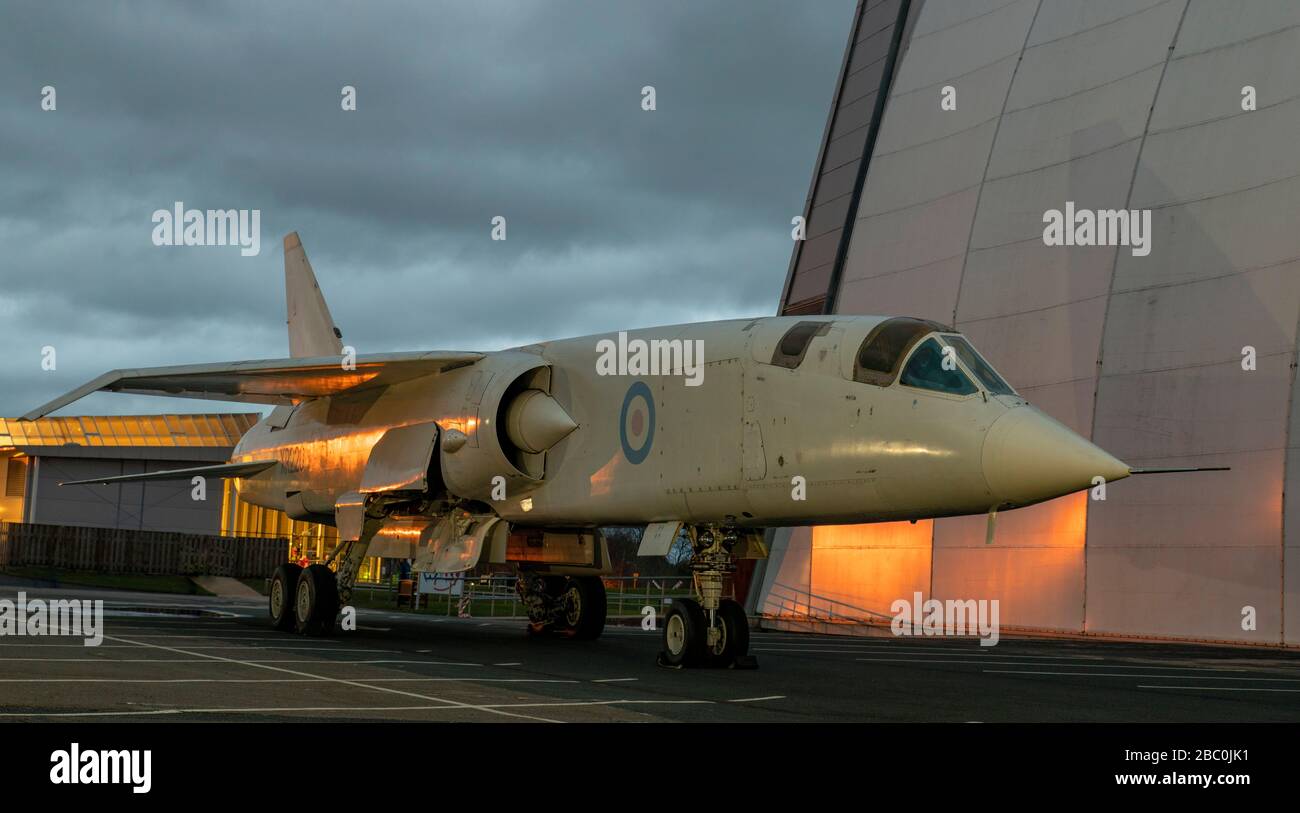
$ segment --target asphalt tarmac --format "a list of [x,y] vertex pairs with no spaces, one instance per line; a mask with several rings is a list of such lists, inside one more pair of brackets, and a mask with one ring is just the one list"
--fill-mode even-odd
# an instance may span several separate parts
[[101,599],[105,601],[105,637],[100,647],[85,647],[79,638],[0,636],[0,721],[373,720],[504,722],[704,721],[713,722],[1219,722],[1300,721],[1300,653],[1221,647],[1006,637],[992,648],[961,639],[830,636],[786,631],[754,631],[750,648],[760,661],[758,670],[671,670],[655,665],[661,633],[611,624],[597,642],[529,638],[518,620],[457,619],[382,610],[358,610],[359,629],[324,638],[306,638],[271,630],[263,601],[158,595],[72,588],[53,590],[0,584],[0,599],[15,599],[20,588],[31,598]]

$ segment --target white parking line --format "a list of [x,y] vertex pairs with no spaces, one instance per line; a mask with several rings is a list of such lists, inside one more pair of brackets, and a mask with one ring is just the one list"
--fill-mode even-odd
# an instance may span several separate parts
[[[160,716],[190,714],[266,713],[392,711],[445,711],[478,710],[509,716],[545,721],[549,720],[509,711],[509,709],[621,705],[672,705],[715,704],[708,700],[654,700],[624,699],[623,700],[575,701],[475,705],[451,702],[440,705],[390,706],[337,706],[182,708],[149,710],[41,712],[0,712],[2,718],[38,718],[140,716]],[[383,687],[365,687],[402,694],[413,694]]]
[[898,658],[861,657],[853,659],[860,662],[903,663],[925,663],[935,665],[985,665],[1058,667],[1076,669],[1092,668],[1099,669],[1167,670],[1178,671],[1234,671],[1238,672],[1249,671],[1244,669],[1217,669],[1204,667],[1143,665],[1130,665],[1107,663],[1090,664],[1076,663],[1055,663],[1045,664],[1035,663],[1029,664],[1017,661],[988,660],[984,659],[962,661],[958,660],[915,658]]
[[727,700],[727,702],[736,703],[743,703],[764,701],[771,700],[785,699],[786,696],[780,695],[775,695],[771,696],[768,696]]
[[[256,679],[218,678],[128,679],[106,678],[38,678],[0,679],[0,684],[15,683],[102,683],[125,684],[173,684],[206,683],[256,684],[275,683],[328,683],[333,681],[326,678],[316,678],[278,678]],[[479,682],[502,683],[551,683],[574,684],[581,682],[575,679],[511,678],[445,677],[401,677],[399,678],[365,678],[369,682]]]
[[484,704],[482,708],[502,709],[517,708],[559,707],[578,706],[635,705],[714,705],[716,701],[699,699],[683,699],[677,700],[655,699],[613,699],[609,700],[580,700],[501,704]]
[[1105,656],[1097,655],[1039,655],[1019,654],[999,650],[995,647],[959,649],[940,649],[931,647],[898,645],[849,647],[838,648],[808,647],[797,647],[785,645],[775,646],[752,646],[751,651],[778,654],[803,653],[848,654],[922,654],[937,658],[981,657],[986,658],[1002,657],[1033,661],[1044,660],[1075,660],[1097,662],[1105,660]]
[[[343,665],[401,664],[471,667],[480,667],[485,664],[468,662],[450,662],[422,660],[376,659],[348,660],[338,659],[259,659],[244,658],[239,660],[231,659],[221,659],[235,664],[254,665],[269,663],[309,664],[330,665],[334,664]],[[154,663],[165,664],[188,663],[212,663],[209,659],[217,656],[206,656],[198,659],[179,659],[157,658],[140,659],[124,658],[44,658],[37,657],[0,658],[0,664],[23,662],[59,663],[85,663],[108,664]]]
[[[185,645],[191,650],[230,650],[247,649],[268,651],[277,650],[320,652],[354,652],[395,653],[403,650],[368,648],[338,647],[321,647],[291,643],[272,645],[235,644],[207,645]],[[54,648],[137,649],[138,647],[124,645],[102,644],[90,648],[83,644],[14,643],[0,644],[0,649],[5,647],[16,648]]]
[[[191,708],[161,709],[153,710],[38,712],[32,713],[12,712],[0,713],[0,717],[11,718],[30,718],[106,717],[127,716],[158,716],[188,714],[274,713],[311,712],[413,711],[457,711],[466,708],[481,708],[461,705],[434,705],[380,707],[376,706],[334,706]],[[530,719],[542,719],[493,709],[483,709],[491,712],[516,717],[526,717]],[[409,694],[405,692],[396,692],[400,694]]]
[[984,673],[1068,676],[1138,678],[1147,678],[1203,680],[1246,681],[1273,682],[1285,682],[1300,683],[1300,679],[1286,678],[1242,677],[1214,675],[1185,675],[1114,673],[1062,672],[1019,670],[991,670],[985,669]]
[[215,655],[207,655],[152,643],[142,643],[121,638],[111,638],[126,643],[137,643],[141,646],[165,650],[182,655],[199,655],[215,660],[246,665],[306,677],[321,678],[345,685],[433,701],[464,709],[475,709],[498,715],[523,718],[544,722],[560,722],[555,720],[510,712],[500,709],[476,705],[439,697],[419,694],[389,687],[372,685],[358,681],[313,674],[290,669]]
[[[293,640],[280,633],[274,633],[263,635],[246,634],[240,635],[221,635],[191,634],[131,634],[132,638],[163,639],[170,638],[197,639],[217,641],[225,640],[244,641],[249,640],[260,641]],[[116,633],[120,633],[120,630],[112,630]]]
[[1155,689],[1164,689],[1204,691],[1208,690],[1219,691],[1239,691],[1299,693],[1300,689],[1253,687],[1196,686],[1145,685],[1139,683],[1138,688]]
[[[122,663],[126,664],[141,663],[160,663],[164,664],[187,663],[211,663],[206,659],[174,659],[160,658],[140,659],[118,658],[53,658],[26,657],[22,658],[0,658],[0,663],[34,662],[49,663],[86,663],[107,664]],[[318,661],[323,663],[328,661]]]

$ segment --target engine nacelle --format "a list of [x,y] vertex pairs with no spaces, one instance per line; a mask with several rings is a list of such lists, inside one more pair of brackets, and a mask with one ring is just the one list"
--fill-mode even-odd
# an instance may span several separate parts
[[462,427],[446,428],[440,453],[440,462],[445,484],[453,496],[490,503],[500,496],[498,477],[504,478],[506,498],[515,498],[539,486],[545,478],[545,453],[576,429],[577,425],[560,404],[550,396],[550,368],[544,360],[532,353],[512,352],[494,356],[476,365],[465,391]]

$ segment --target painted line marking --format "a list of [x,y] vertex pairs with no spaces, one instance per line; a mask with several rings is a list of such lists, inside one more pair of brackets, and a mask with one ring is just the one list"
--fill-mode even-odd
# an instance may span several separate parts
[[[481,667],[485,664],[466,662],[448,662],[424,660],[376,659],[350,660],[334,659],[246,659],[223,659],[235,664],[254,665],[268,663],[362,665],[377,664],[397,664]],[[157,658],[143,659],[121,658],[48,658],[29,657],[25,658],[0,658],[0,664],[24,662],[61,663],[131,664],[136,663],[212,663],[205,659],[177,659]]]
[[[353,687],[407,696],[425,700],[430,700],[463,709],[475,709],[502,716],[517,717],[545,722],[560,722],[555,720],[510,712],[502,709],[476,705],[429,695],[423,695],[394,688],[363,683],[359,681],[336,678],[268,665],[263,663],[254,663],[216,655],[205,655],[173,647],[169,647],[158,644],[143,643],[139,645],[160,649],[182,655],[198,655],[220,661],[238,664],[243,663],[250,666],[305,677],[321,678]],[[132,640],[113,638],[124,643],[140,643]]]
[[[215,635],[193,634],[132,634],[133,638],[163,639],[172,638],[210,640],[216,641],[225,640],[245,641],[249,640],[262,641],[286,640],[286,636],[278,633],[261,636],[252,634],[236,635]],[[112,630],[117,634],[121,630]]]
[[991,670],[985,669],[984,673],[1047,675],[1064,676],[1106,677],[1129,678],[1148,678],[1202,680],[1285,682],[1298,683],[1300,679],[1285,678],[1245,677],[1208,675],[1186,675],[1111,673],[1065,672],[1011,670]]
[[[1250,670],[1242,668],[1233,670],[1198,667],[1145,665],[1060,663],[1052,664],[1030,664],[1014,661],[1006,661],[972,660],[966,661],[911,658],[872,658],[854,658],[858,662],[903,663],[925,663],[935,665],[983,665],[1060,667],[1065,668],[1134,669],[1215,672],[1226,671],[1245,672]],[[1166,677],[1179,677],[1175,675],[1162,675]]]
[[[54,712],[22,713],[0,713],[0,717],[14,717],[18,718],[33,717],[43,718],[135,716],[150,716],[192,714],[267,713],[312,712],[411,711],[421,710],[432,711],[462,710],[463,706],[445,705],[376,707],[358,706],[272,707],[189,708],[150,710],[107,711]],[[527,715],[512,714],[493,710],[494,712],[511,716],[522,717]]]
[[771,700],[785,699],[786,696],[780,695],[775,695],[773,696],[769,696],[746,698],[728,700],[725,702],[738,703],[757,702]]
[[[709,700],[629,700],[573,701],[477,705],[447,702],[440,705],[391,706],[242,707],[216,708],[184,708],[149,710],[45,712],[0,712],[0,717],[12,718],[142,716],[193,714],[326,712],[391,711],[447,711],[480,710],[507,716],[546,721],[542,718],[512,712],[507,709],[619,705],[664,705],[715,704]],[[364,687],[406,695],[412,693],[380,687]]]
[[[257,679],[215,678],[144,679],[92,678],[38,678],[0,679],[0,684],[17,683],[98,683],[153,684],[221,683],[244,684],[309,683],[328,683],[332,681],[327,678],[316,678],[277,678]],[[509,678],[443,677],[402,677],[400,678],[365,678],[370,682],[480,682],[503,683],[551,683],[576,684],[581,681],[573,679]]]
[[1214,686],[1184,686],[1150,685],[1139,684],[1137,688],[1154,689],[1175,689],[1201,691],[1239,691],[1299,693],[1300,689],[1257,687],[1236,687]]
[[621,678],[594,679],[590,682],[597,683],[629,682],[640,680],[638,678],[632,677],[625,677]]
[[[243,649],[268,651],[279,650],[317,652],[353,652],[396,653],[402,650],[370,648],[332,647],[316,647],[309,645],[270,645],[266,646],[247,644],[185,645],[191,650],[238,650]],[[28,644],[6,644],[10,647],[35,648],[79,648],[102,649],[138,649],[138,646],[124,646],[109,644],[103,644],[96,646],[89,646],[85,644]]]
[[1001,651],[994,647],[973,648],[965,650],[951,649],[939,650],[935,648],[900,645],[884,647],[849,647],[832,649],[820,648],[799,648],[782,644],[775,646],[752,646],[751,650],[780,654],[807,652],[834,654],[922,654],[937,658],[946,657],[997,657],[1030,660],[1077,660],[1095,662],[1106,660],[1107,656],[1097,655],[1032,655]]

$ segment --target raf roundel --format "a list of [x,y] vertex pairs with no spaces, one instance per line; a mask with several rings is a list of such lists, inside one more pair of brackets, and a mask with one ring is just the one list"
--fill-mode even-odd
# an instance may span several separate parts
[[630,386],[623,401],[620,418],[620,438],[623,452],[627,460],[633,464],[639,464],[648,457],[654,440],[655,424],[655,410],[652,392],[646,383],[639,380]]

